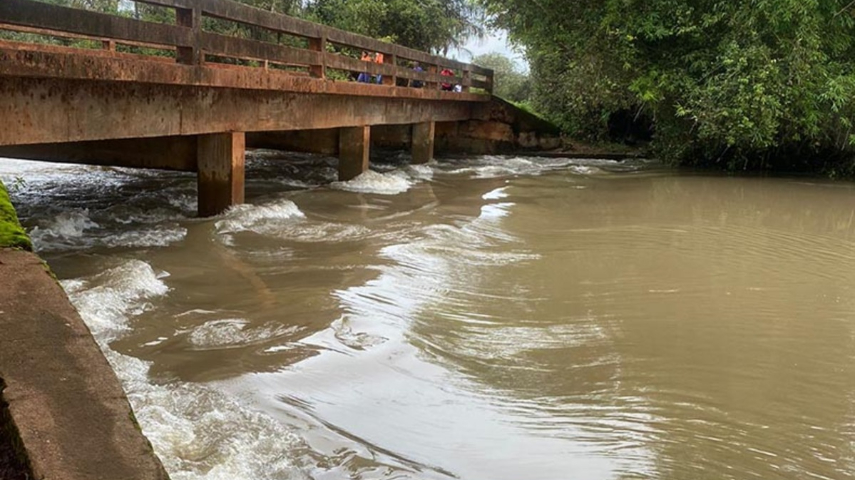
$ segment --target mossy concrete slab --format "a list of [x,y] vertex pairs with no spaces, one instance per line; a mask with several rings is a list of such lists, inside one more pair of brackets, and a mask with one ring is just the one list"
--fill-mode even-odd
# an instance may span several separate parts
[[30,240],[23,229],[20,224],[15,210],[11,202],[7,190],[1,181],[0,184],[0,248],[19,248],[27,250],[31,250],[32,248]]
[[147,440],[134,424],[132,411],[118,379],[66,295],[35,254],[17,249],[0,249],[0,374],[6,385],[3,396],[36,479],[53,480],[167,480],[167,475]]

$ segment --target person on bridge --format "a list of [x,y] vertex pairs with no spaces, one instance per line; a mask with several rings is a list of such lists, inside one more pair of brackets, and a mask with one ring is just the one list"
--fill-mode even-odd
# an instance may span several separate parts
[[[357,82],[362,83],[370,83],[370,75],[366,72],[361,72],[357,78]],[[371,56],[367,51],[363,51],[361,56],[361,60],[365,62],[372,62],[373,60]]]
[[[453,91],[454,87],[451,83],[442,83],[440,88],[444,91]],[[451,69],[445,68],[439,73],[443,76],[454,76],[454,72]]]
[[[412,80],[411,83],[411,87],[414,88],[423,88],[424,84],[421,80]],[[415,61],[413,65],[413,71],[418,72],[424,72],[424,70],[421,66],[419,62]]]
[[[374,54],[374,62],[376,63],[380,63],[380,64],[384,63],[384,55],[378,52]],[[378,74],[375,78],[375,82],[378,84],[382,84],[382,75]]]

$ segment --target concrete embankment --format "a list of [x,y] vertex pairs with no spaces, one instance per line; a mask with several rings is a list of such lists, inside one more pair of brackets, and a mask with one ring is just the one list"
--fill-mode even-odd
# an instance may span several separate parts
[[140,430],[119,381],[77,312],[42,260],[30,251],[30,242],[20,225],[5,189],[0,182],[0,479],[77,480],[103,479],[166,480],[168,476]]

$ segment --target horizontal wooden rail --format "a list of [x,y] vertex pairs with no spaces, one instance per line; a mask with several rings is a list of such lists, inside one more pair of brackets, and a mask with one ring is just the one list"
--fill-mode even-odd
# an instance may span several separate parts
[[[101,39],[109,50],[118,42],[134,46],[141,45],[174,49],[177,62],[192,65],[202,65],[208,58],[216,62],[223,58],[305,67],[311,76],[326,79],[328,69],[383,76],[387,85],[394,86],[397,79],[421,82],[425,88],[438,88],[442,84],[461,85],[467,92],[471,86],[491,93],[493,86],[493,71],[488,69],[382,41],[227,0],[133,0],[141,3],[176,9],[176,25],[147,22],[119,16],[54,5],[31,0],[0,0],[0,23],[44,35],[77,35],[87,39]],[[307,49],[264,41],[227,36],[203,30],[202,17],[218,19],[307,40]],[[384,54],[385,63],[366,62],[334,51],[336,47]],[[424,71],[414,71],[410,64],[419,61]],[[450,69],[456,73],[452,76],[438,74],[443,69]]]
[[[0,30],[5,30],[14,32],[31,34],[39,36],[48,36],[63,40],[70,43],[74,41],[87,40],[94,43],[97,42],[101,44],[101,48],[108,50],[115,46],[115,40],[110,39],[103,37],[92,36],[81,34],[62,32],[9,24],[0,23]],[[19,42],[3,40],[1,42],[5,44],[16,44],[18,48],[33,49],[39,49],[45,51],[67,51],[69,47],[53,45]],[[173,49],[168,46],[125,40],[121,44],[150,49],[158,49],[167,51]],[[152,56],[147,60],[175,61],[165,57]],[[87,53],[91,54],[100,51],[93,48]]]
[[321,53],[309,50],[296,48],[264,42],[230,37],[201,31],[199,45],[206,54],[255,60],[264,60],[286,64],[293,64],[310,66],[315,65],[321,65]]
[[0,5],[0,22],[15,25],[102,38],[176,47],[189,46],[194,42],[192,29],[169,25],[142,21],[106,14],[65,7],[27,0],[1,0]]
[[367,62],[341,55],[327,53],[326,58],[326,67],[336,69],[357,72],[364,72],[373,75],[384,75],[413,80],[417,80],[425,82],[442,83],[457,83],[466,86],[464,82],[466,78],[455,76],[443,76],[439,74],[427,72],[420,72],[410,69],[399,67],[384,63]]
[[138,3],[142,3],[150,5],[157,6],[172,8],[185,9],[191,9],[198,4],[198,0],[132,0]]
[[329,28],[322,25],[302,20],[289,16],[263,10],[239,3],[230,1],[210,0],[199,0],[198,4],[204,15],[215,18],[261,27],[272,31],[284,33],[304,38],[322,38]]

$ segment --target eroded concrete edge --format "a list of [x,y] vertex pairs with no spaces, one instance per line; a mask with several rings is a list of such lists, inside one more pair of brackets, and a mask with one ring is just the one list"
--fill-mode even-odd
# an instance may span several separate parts
[[[168,480],[168,476],[148,441],[141,432],[120,382],[76,310],[43,261],[29,250],[29,239],[22,243],[19,235],[0,237],[0,252],[0,378],[5,387],[0,390],[0,408],[0,427],[7,436],[26,478],[45,480],[84,480],[99,479]],[[0,213],[0,227],[10,231],[23,232],[8,198],[4,187],[0,184],[0,208],[8,207]]]

